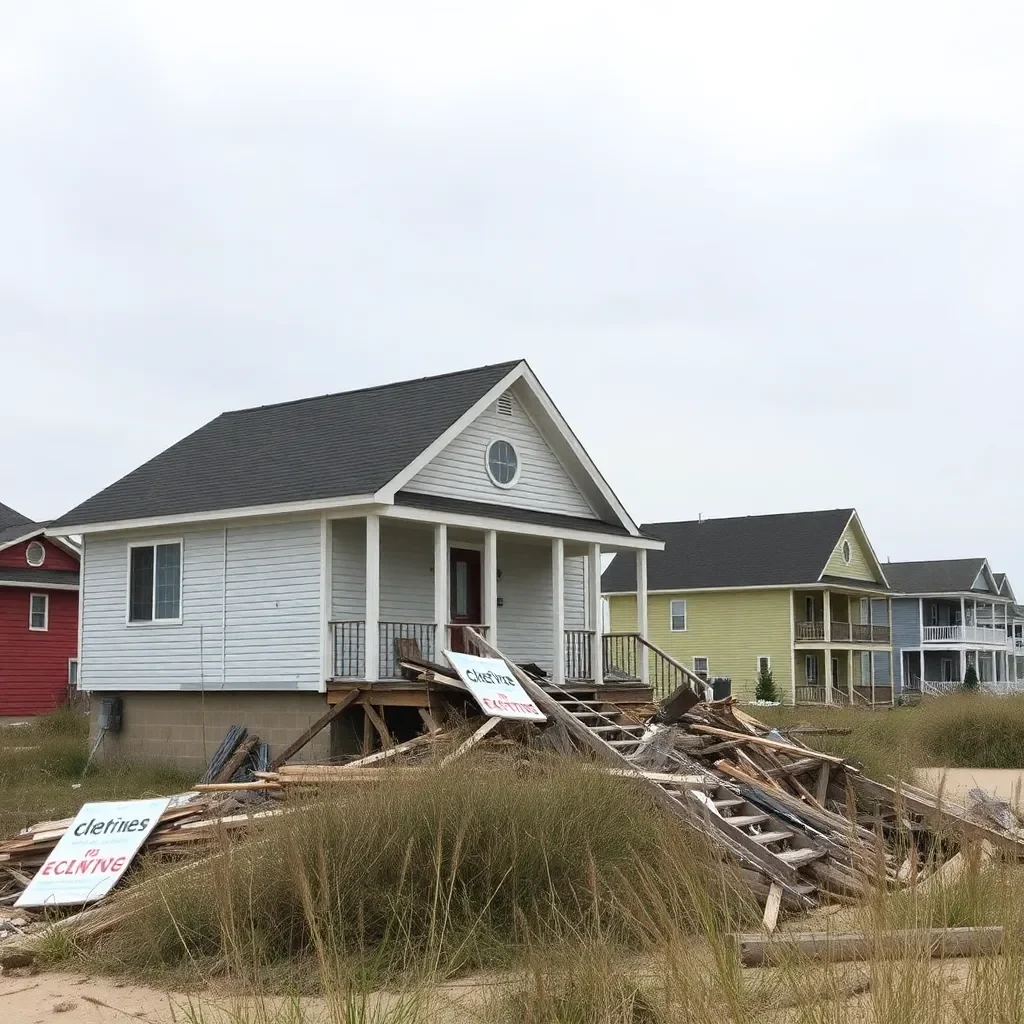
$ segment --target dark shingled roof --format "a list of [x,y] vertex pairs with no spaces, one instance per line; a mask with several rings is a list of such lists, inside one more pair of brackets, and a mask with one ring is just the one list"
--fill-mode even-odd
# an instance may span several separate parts
[[[643,524],[640,530],[666,542],[665,551],[647,553],[649,590],[679,590],[808,584],[818,581],[854,510],[845,509],[697,521]],[[635,559],[632,554],[617,554],[602,576],[602,590],[607,593],[634,591],[636,586]]]
[[5,529],[0,529],[0,546],[5,545],[15,540],[37,533],[41,533],[48,524],[46,521],[37,523],[28,522],[10,526]]
[[629,536],[629,532],[619,523],[612,524],[599,520],[502,505],[400,491],[395,496],[395,504],[426,510],[494,518],[551,527],[558,529],[571,529],[624,536]]
[[30,519],[10,507],[0,503],[0,532],[5,531],[12,527],[20,526],[31,523]]
[[516,360],[443,375],[225,413],[56,520],[52,526],[78,525],[374,493],[407,466],[521,361]]
[[71,585],[77,587],[79,583],[79,572],[67,570],[51,570],[31,568],[32,567],[0,567],[0,582],[21,584],[44,589],[48,586],[60,585],[65,586]]
[[984,558],[966,558],[968,559],[934,560],[888,563],[883,566],[892,590],[902,593],[913,594],[948,593],[970,591],[985,562]]

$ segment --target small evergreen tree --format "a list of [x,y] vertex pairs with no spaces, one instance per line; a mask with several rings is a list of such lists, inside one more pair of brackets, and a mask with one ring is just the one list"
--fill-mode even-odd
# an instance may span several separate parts
[[756,685],[755,698],[760,701],[778,703],[778,697],[775,685],[773,673],[767,663],[762,663],[759,669]]
[[962,685],[963,690],[973,692],[979,690],[979,678],[974,664],[967,666]]

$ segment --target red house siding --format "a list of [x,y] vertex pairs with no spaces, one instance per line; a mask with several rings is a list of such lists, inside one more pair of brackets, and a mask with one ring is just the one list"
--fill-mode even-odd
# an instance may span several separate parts
[[[45,713],[60,705],[67,698],[68,660],[77,657],[78,592],[0,586],[0,716],[18,716]],[[48,630],[32,631],[29,627],[30,593],[45,593],[49,595]],[[49,554],[45,568],[51,568]]]
[[45,552],[45,560],[41,568],[45,570],[63,570],[78,571],[80,561],[62,548],[43,537],[37,536],[29,540],[0,551],[0,567],[7,567],[24,568],[29,566],[26,560],[26,550],[29,544],[36,541],[44,545]]

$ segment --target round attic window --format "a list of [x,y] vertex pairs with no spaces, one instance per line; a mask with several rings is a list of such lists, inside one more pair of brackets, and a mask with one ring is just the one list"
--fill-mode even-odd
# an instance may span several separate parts
[[488,446],[486,454],[486,465],[487,471],[493,483],[502,488],[512,487],[518,479],[520,468],[519,458],[516,450],[512,443],[503,439],[491,441]]
[[851,546],[849,541],[844,541],[842,547],[842,557],[845,564],[849,565],[851,560],[852,554]]
[[33,541],[26,547],[26,560],[29,565],[33,567],[38,567],[44,564],[45,558],[45,550],[42,544],[37,541]]

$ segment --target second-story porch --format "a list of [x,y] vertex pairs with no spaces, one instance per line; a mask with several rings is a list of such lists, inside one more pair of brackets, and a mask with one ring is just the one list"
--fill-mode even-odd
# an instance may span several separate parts
[[824,588],[793,590],[793,637],[797,647],[826,645],[855,646],[861,645],[887,648],[891,643],[891,601],[875,592],[864,592],[854,589]]

